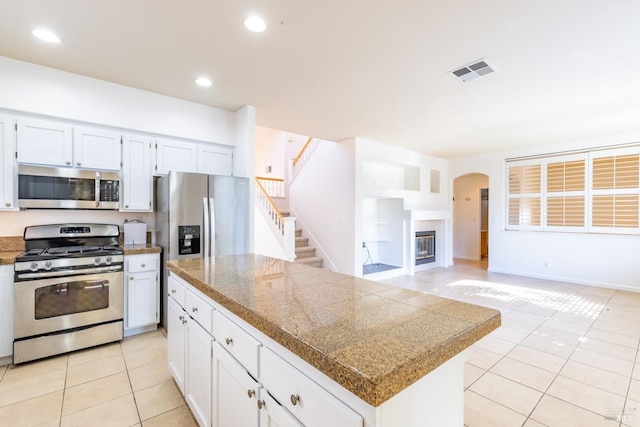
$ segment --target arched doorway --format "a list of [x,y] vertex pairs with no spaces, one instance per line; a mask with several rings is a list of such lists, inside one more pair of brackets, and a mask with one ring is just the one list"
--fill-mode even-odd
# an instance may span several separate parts
[[488,218],[489,214],[489,179],[487,175],[478,173],[469,173],[454,179],[453,184],[453,258],[477,261],[488,261],[489,251],[489,222]]

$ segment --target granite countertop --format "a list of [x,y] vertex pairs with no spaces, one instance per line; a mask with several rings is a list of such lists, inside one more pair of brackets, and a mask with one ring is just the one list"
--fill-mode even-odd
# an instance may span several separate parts
[[318,369],[372,406],[378,406],[452,357],[500,326],[501,320],[499,311],[316,268],[258,255],[250,254],[210,258],[198,258],[168,261],[168,269],[223,306]]
[[122,245],[123,250],[125,255],[133,255],[145,254],[162,253],[162,247],[157,245],[147,243],[149,244],[130,244]]
[[24,252],[25,248],[25,244],[24,240],[22,236],[0,236],[0,265],[11,265],[15,263],[15,258]]

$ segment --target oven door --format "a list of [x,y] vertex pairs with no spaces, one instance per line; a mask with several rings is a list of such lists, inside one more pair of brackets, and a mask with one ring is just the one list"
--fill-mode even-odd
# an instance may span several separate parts
[[36,336],[91,325],[123,319],[123,300],[124,296],[123,281],[123,271],[107,273],[81,275],[16,282],[14,292],[15,313],[14,318],[14,329],[15,339]]

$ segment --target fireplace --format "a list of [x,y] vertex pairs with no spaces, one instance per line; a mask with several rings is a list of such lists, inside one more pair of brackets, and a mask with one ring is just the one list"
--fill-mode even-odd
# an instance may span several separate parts
[[418,265],[435,262],[436,260],[436,231],[422,231],[420,232],[416,232],[415,243],[415,264]]

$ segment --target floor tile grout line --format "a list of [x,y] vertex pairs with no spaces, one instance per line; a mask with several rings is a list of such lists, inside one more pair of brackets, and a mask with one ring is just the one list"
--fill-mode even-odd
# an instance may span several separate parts
[[[570,355],[565,358],[564,362],[547,387],[540,398],[527,417],[527,420],[531,419],[534,421],[539,422],[531,417],[540,403],[543,398],[548,395],[556,399],[560,400],[564,402],[588,411],[594,413],[594,412],[586,408],[584,408],[571,402],[568,402],[563,399],[561,399],[548,393],[550,388],[560,375],[560,373],[564,368],[575,352],[579,348],[579,343],[572,351]],[[585,337],[592,328],[594,323],[602,312],[602,309],[596,318],[594,318],[590,326],[584,334],[582,334],[582,337]],[[612,299],[613,293],[607,301],[607,303]],[[603,310],[605,306],[606,308],[606,304],[603,304]]]
[[625,411],[627,407],[627,404],[629,400],[629,394],[631,387],[632,382],[633,384],[633,374],[636,368],[636,365],[638,361],[638,351],[640,351],[640,339],[636,348],[636,356],[634,360],[632,369],[628,384],[627,391],[625,398],[625,402],[624,402],[620,421],[619,426],[623,426],[623,420],[625,415]]

